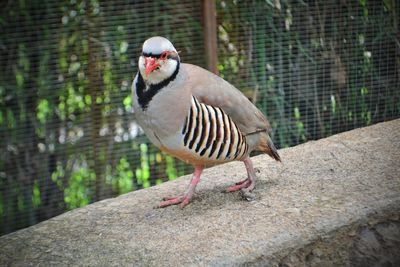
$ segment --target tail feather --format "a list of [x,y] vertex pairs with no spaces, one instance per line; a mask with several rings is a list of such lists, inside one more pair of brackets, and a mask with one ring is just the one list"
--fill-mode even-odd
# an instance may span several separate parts
[[280,161],[281,163],[281,159],[275,146],[270,137],[268,136],[267,144],[269,148],[269,151],[270,153],[267,152],[267,154],[274,158],[276,161]]

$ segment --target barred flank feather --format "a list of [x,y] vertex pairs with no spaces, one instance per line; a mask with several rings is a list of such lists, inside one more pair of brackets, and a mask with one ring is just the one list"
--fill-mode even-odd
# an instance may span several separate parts
[[248,153],[248,145],[245,138],[242,134],[237,126],[233,121],[222,109],[201,103],[194,97],[192,97],[190,109],[182,130],[183,139],[183,143],[188,149],[202,157],[214,160],[219,160],[223,161],[230,160],[241,159]]

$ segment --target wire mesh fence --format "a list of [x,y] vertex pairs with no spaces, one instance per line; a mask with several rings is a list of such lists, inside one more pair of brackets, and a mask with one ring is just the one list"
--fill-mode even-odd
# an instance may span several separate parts
[[221,74],[239,88],[246,91],[268,116],[273,123],[275,131],[275,140],[280,147],[291,146],[311,139],[315,139],[398,116],[399,101],[399,73],[398,16],[393,1],[342,1],[312,1],[283,3],[277,2],[273,5],[268,1],[253,1],[250,5],[249,1],[239,1],[235,4],[221,4],[218,11],[220,43],[219,58]]
[[[179,51],[182,61],[205,66],[202,2],[198,1],[78,1],[26,1],[22,0],[4,2],[0,12],[0,228],[2,234],[31,225],[61,213],[99,200],[160,183],[192,171],[191,166],[160,152],[147,141],[134,119],[130,88],[136,70],[142,42],[150,36],[161,35],[170,39]],[[361,1],[217,1],[218,37],[218,67],[220,75],[240,89],[267,115],[273,127],[273,139],[278,147],[287,147],[347,130],[399,117],[400,113],[400,48],[398,31],[399,7],[397,1]]]

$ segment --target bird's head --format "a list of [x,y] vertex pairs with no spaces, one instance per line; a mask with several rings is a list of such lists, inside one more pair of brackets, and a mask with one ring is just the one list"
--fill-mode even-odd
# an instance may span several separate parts
[[172,44],[169,40],[163,37],[158,36],[156,37],[152,37],[148,39],[144,42],[142,50],[142,54],[139,59],[138,66],[139,64],[139,70],[144,80],[151,84],[155,84],[159,83],[168,78],[173,74],[178,66],[179,62],[179,58],[178,53]]

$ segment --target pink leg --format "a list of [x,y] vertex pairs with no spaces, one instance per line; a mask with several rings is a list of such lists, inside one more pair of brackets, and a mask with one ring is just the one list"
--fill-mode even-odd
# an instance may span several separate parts
[[239,190],[246,189],[246,191],[251,191],[254,189],[255,185],[255,179],[256,177],[252,162],[251,161],[249,157],[248,157],[242,161],[244,162],[247,172],[248,176],[248,178],[235,184],[236,185],[231,186],[226,189],[226,192],[234,192]]
[[166,207],[172,205],[181,204],[180,207],[183,208],[189,203],[195,192],[195,189],[200,180],[200,177],[203,170],[203,166],[195,166],[195,170],[192,177],[190,184],[185,195],[177,197],[168,198],[164,198],[164,202],[163,200],[159,205],[160,208]]

